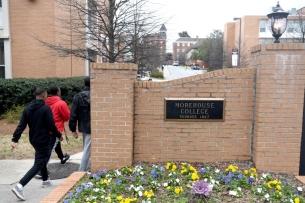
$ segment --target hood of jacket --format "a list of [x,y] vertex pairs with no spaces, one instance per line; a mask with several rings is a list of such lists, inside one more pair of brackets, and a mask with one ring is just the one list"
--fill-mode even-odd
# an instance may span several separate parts
[[41,99],[36,99],[32,101],[31,102],[28,107],[30,111],[34,111],[38,109],[42,106],[45,105],[45,101]]
[[81,92],[79,96],[80,96],[81,99],[79,101],[80,106],[83,107],[88,107],[90,104],[90,89],[89,87],[85,87],[82,92]]
[[56,96],[51,96],[52,97],[48,97],[46,100],[46,104],[50,106],[59,101],[60,99],[60,97]]

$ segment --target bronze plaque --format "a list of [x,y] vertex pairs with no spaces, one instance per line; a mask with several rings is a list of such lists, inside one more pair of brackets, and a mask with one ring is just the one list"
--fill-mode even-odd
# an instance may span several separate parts
[[165,98],[164,103],[164,121],[178,121],[191,122],[189,121],[196,122],[224,122],[225,102],[225,98]]

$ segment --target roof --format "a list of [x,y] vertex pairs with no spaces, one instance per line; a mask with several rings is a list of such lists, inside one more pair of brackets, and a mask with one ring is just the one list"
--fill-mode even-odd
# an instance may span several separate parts
[[205,39],[203,38],[198,38],[184,37],[180,37],[180,38],[175,41],[175,42],[182,41],[196,42],[202,39]]
[[167,30],[164,24],[163,23],[160,29],[160,31],[167,31]]
[[187,49],[186,49],[185,53],[187,53],[191,50],[194,49],[198,49],[199,47],[202,43],[205,38],[200,38],[197,43],[196,43]]

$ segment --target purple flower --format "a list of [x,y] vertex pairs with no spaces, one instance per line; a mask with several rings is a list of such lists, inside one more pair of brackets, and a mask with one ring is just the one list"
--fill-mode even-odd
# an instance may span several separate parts
[[230,172],[229,171],[228,177],[231,178],[234,176],[234,173]]
[[242,178],[242,174],[239,174],[237,178],[237,180],[241,179]]
[[212,189],[211,185],[210,185],[204,181],[203,180],[199,180],[195,182],[194,182],[191,187],[191,190],[193,194],[200,196],[208,196],[209,194],[212,190]]
[[67,198],[72,198],[74,196],[73,193],[69,193],[67,196],[69,197]]
[[206,170],[205,168],[201,168],[199,171],[199,173],[203,173],[207,171]]
[[295,190],[294,193],[296,195],[300,194],[299,193],[298,190]]
[[77,193],[81,193],[82,191],[82,189],[78,187],[76,190]]
[[253,177],[249,177],[248,181],[250,185],[251,184],[254,182],[254,178]]
[[68,199],[63,201],[65,202],[63,203],[69,203],[70,200]]
[[141,181],[144,182],[146,181],[145,178],[142,178]]
[[154,170],[152,170],[151,173],[152,174],[154,178],[156,178],[160,175]]
[[131,177],[131,178],[132,183],[135,179],[134,177]]
[[122,182],[123,181],[119,179],[117,182],[117,183],[119,186]]
[[282,186],[285,186],[286,184],[286,182],[284,181],[282,181]]

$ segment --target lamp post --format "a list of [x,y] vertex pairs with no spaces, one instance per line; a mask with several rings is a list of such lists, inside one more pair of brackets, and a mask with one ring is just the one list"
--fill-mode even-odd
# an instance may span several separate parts
[[287,17],[289,13],[284,11],[280,6],[279,2],[277,2],[277,4],[275,8],[274,7],[273,12],[267,15],[269,19],[269,28],[273,35],[272,35],[275,39],[274,43],[280,43],[279,39],[281,36],[285,31],[287,27]]
[[233,18],[234,21],[239,20],[240,23],[239,28],[239,38],[238,47],[239,45],[238,52],[238,65],[239,69],[241,65],[240,62],[240,56],[241,42],[241,18],[238,18],[237,17]]

